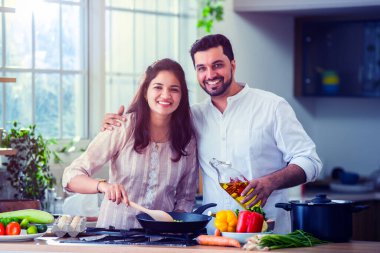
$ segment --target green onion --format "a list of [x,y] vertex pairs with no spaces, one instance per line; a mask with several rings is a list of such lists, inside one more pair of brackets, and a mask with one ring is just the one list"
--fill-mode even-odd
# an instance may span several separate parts
[[287,248],[298,247],[309,247],[327,242],[314,237],[314,236],[309,233],[305,232],[301,230],[297,230],[293,232],[285,235],[279,234],[270,234],[262,236],[249,239],[246,245],[244,245],[244,249],[249,250],[254,250],[259,249],[259,250]]

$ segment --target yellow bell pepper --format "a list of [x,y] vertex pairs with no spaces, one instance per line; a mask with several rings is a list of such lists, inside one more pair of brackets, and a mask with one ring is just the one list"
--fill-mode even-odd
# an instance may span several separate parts
[[216,213],[214,224],[216,228],[220,230],[222,232],[234,232],[236,231],[237,219],[236,215],[233,211],[229,210],[221,210]]

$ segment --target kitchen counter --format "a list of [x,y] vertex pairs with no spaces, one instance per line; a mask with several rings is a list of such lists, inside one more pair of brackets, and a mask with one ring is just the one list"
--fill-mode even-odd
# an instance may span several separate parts
[[[42,237],[42,238],[27,242],[0,242],[0,251],[15,252],[61,252],[80,253],[84,252],[101,253],[105,252],[110,253],[132,252],[137,253],[154,253],[158,252],[173,253],[183,252],[216,253],[224,253],[243,252],[242,249],[227,247],[201,246],[183,247],[142,246],[111,245],[98,245],[64,244],[56,245],[55,238],[51,237]],[[338,252],[352,253],[350,252],[370,253],[377,252],[380,247],[380,242],[353,241],[348,243],[331,243],[308,248],[296,248],[275,250],[274,252],[279,253],[304,252],[318,253],[323,252]]]

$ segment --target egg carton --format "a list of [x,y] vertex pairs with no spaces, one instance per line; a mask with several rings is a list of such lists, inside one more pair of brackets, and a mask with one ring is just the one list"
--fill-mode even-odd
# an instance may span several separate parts
[[66,235],[67,234],[71,237],[75,237],[80,233],[86,230],[86,219],[85,217],[77,216],[65,215],[61,215],[63,216],[58,217],[53,224],[51,231],[53,233],[58,237],[62,237]]

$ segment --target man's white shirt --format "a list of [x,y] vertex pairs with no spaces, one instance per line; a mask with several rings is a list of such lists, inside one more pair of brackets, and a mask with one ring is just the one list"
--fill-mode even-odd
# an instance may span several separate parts
[[[315,145],[303,128],[290,105],[282,98],[272,93],[252,88],[245,84],[239,84],[245,87],[240,92],[233,96],[227,98],[227,106],[223,114],[213,105],[210,97],[201,103],[192,106],[192,111],[196,132],[199,162],[202,170],[203,184],[203,203],[218,203],[213,211],[229,209],[243,209],[219,185],[216,171],[211,166],[209,162],[212,158],[233,163],[232,167],[237,170],[249,180],[264,176],[286,167],[288,163],[295,164],[301,167],[305,172],[308,182],[316,179],[321,171],[322,164],[316,152]],[[267,217],[276,220],[275,233],[290,233],[290,216],[288,211],[274,207],[275,203],[288,203],[287,189],[274,191],[269,198],[264,208]],[[213,233],[213,225],[210,221],[209,227],[209,233]]]

